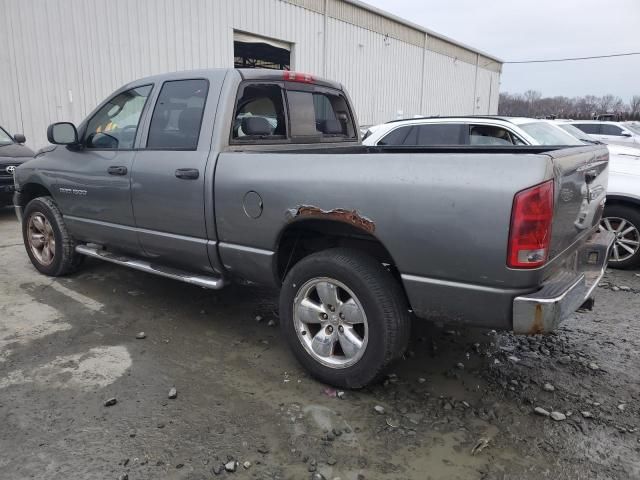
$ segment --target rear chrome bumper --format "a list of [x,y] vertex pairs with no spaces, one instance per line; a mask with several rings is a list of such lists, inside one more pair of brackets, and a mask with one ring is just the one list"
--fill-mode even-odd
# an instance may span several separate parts
[[549,332],[553,330],[565,319],[576,311],[582,305],[591,298],[606,269],[610,250],[615,238],[614,234],[610,232],[596,232],[576,254],[575,263],[575,269],[563,271],[547,281],[540,290],[531,294],[516,297],[513,302],[513,329],[516,334],[536,334]]

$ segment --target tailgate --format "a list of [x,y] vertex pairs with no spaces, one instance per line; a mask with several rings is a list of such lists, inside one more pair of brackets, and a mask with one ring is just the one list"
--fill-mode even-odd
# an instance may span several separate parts
[[609,152],[605,145],[599,146],[575,147],[553,151],[548,153],[552,158],[555,182],[555,199],[550,250],[550,260],[558,256],[577,241],[589,235],[598,224],[603,211],[607,188],[608,178],[608,168]]

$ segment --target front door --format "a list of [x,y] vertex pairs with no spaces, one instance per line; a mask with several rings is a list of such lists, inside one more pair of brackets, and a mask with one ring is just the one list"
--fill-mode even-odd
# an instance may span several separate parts
[[[193,271],[212,272],[209,251],[215,252],[215,242],[208,238],[207,222],[211,222],[210,229],[213,225],[213,211],[207,219],[205,212],[205,197],[206,179],[213,176],[205,174],[211,143],[211,128],[215,114],[217,95],[208,95],[209,91],[218,92],[221,84],[211,84],[207,77],[164,81],[158,95],[149,123],[148,131],[134,161],[132,181],[132,202],[139,238],[146,255],[165,265],[172,265]],[[206,101],[211,96],[216,97],[213,101]]]
[[82,128],[81,146],[74,148],[59,147],[52,155],[59,155],[60,172],[55,181],[56,197],[72,235],[81,241],[98,243],[119,250],[138,252],[139,246],[131,202],[130,178],[135,152],[134,147],[138,126],[153,85],[142,85],[117,93],[104,103]]

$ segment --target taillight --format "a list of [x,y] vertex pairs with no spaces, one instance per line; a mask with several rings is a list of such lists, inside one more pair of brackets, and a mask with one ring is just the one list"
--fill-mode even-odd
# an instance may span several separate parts
[[314,79],[312,75],[304,73],[297,72],[291,71],[283,71],[283,79],[286,81],[292,81],[306,83],[313,83]]
[[554,188],[553,179],[520,192],[515,195],[513,204],[509,238],[507,265],[512,268],[535,268],[543,265],[548,260],[553,215],[554,195]]

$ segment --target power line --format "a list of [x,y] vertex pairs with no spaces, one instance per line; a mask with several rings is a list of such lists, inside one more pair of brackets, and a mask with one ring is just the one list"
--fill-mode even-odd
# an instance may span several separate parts
[[577,61],[595,59],[608,58],[629,56],[640,55],[640,52],[632,52],[628,53],[623,53],[606,55],[579,57],[552,59],[522,60],[524,61],[508,61],[502,62],[505,64],[517,64],[540,63],[562,62],[569,61]]

